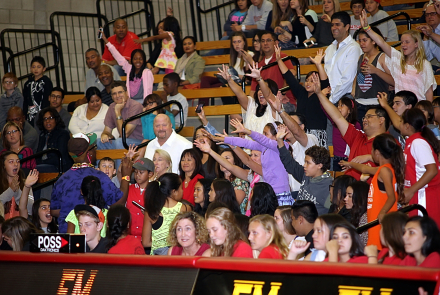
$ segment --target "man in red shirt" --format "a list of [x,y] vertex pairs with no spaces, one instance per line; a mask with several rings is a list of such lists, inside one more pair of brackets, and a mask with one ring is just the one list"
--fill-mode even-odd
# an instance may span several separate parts
[[[136,49],[142,49],[140,44],[137,44],[132,40],[139,39],[139,38],[135,33],[128,31],[127,24],[123,19],[117,19],[114,23],[113,31],[115,35],[108,38],[108,41],[115,46],[115,47],[120,53],[124,58],[130,61],[131,57],[131,52]],[[102,60],[106,63],[113,66],[117,69],[120,76],[125,76],[126,74],[118,64],[112,55],[109,51],[107,47],[105,47],[104,52],[102,56]]]
[[[277,37],[275,34],[267,31],[265,31],[261,37],[260,44],[261,42],[261,49],[263,53],[263,57],[262,61],[257,64],[259,68],[273,62],[276,62],[275,45],[278,44]],[[264,80],[269,79],[274,80],[277,84],[279,89],[286,86],[283,76],[277,64],[273,66],[261,71],[261,76]],[[296,100],[293,95],[291,91],[289,90],[286,95],[290,103],[296,106]],[[256,87],[259,83],[254,79],[252,80],[250,96],[253,97]],[[290,60],[284,62],[289,70],[295,75],[294,67]],[[288,56],[281,52],[281,58]],[[287,102],[283,102],[284,105]]]

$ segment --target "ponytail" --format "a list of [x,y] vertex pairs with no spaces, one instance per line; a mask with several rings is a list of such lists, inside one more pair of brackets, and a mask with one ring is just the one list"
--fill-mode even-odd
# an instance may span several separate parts
[[427,124],[426,117],[420,109],[416,108],[412,108],[405,111],[402,116],[403,123],[407,123],[413,127],[416,132],[420,132],[421,136],[428,142],[433,149],[436,154],[440,154],[440,145],[437,138],[431,130],[426,126]]
[[422,137],[430,144],[436,154],[439,154],[440,152],[440,146],[439,141],[436,137],[435,135],[430,128],[425,125],[424,125],[421,130],[420,132]]
[[83,180],[81,186],[81,192],[84,197],[86,205],[92,205],[97,207],[100,209],[104,209],[106,205],[106,203],[103,197],[103,194],[100,179],[94,176],[86,176]]
[[109,210],[107,214],[108,229],[107,234],[109,238],[109,241],[107,245],[107,251],[114,246],[115,246],[119,239],[122,235],[127,234],[128,226],[130,219],[130,212],[125,206],[121,205],[113,205]]
[[167,198],[171,196],[171,195],[174,190],[178,190],[181,184],[181,179],[177,174],[171,173],[165,173],[158,180],[150,182],[145,190],[144,201],[146,213],[149,215],[150,219],[155,220],[158,218],[160,213],[166,202]]

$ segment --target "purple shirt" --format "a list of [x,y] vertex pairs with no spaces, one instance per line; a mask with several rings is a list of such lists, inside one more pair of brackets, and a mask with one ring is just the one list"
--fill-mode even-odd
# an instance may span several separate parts
[[53,187],[51,198],[51,210],[55,210],[60,209],[60,214],[58,220],[60,233],[66,233],[67,229],[67,224],[64,220],[70,212],[77,204],[84,204],[84,198],[81,194],[80,189],[84,177],[89,176],[96,176],[100,180],[102,189],[103,197],[106,203],[106,206],[110,206],[119,200],[123,195],[122,191],[119,190],[107,175],[100,171],[90,167],[87,167],[74,170],[71,169],[64,173],[56,182]]
[[[246,148],[253,150],[257,150],[262,152],[261,157],[262,170],[264,179],[264,181],[271,185],[275,193],[278,194],[286,192],[290,192],[288,174],[283,165],[280,158],[276,140],[272,140],[257,132],[252,131],[250,137],[256,141],[253,141],[236,137],[225,137],[225,143]],[[288,147],[287,142],[285,144],[287,149]]]
[[[128,99],[126,104],[120,113],[124,121],[129,118],[142,112],[143,108],[140,103],[132,99]],[[104,125],[109,128],[113,129],[117,127],[117,121],[115,113],[115,107],[116,103],[114,101],[109,107],[106,116],[104,120]],[[133,132],[127,138],[135,139],[139,140],[143,140],[142,129],[142,124],[140,119],[135,120],[127,123],[136,126]]]

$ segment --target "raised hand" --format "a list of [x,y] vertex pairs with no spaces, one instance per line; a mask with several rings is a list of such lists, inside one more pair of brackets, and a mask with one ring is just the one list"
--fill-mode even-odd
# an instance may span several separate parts
[[137,146],[135,144],[131,144],[130,146],[129,144],[129,148],[127,152],[124,152],[125,157],[128,157],[129,159],[133,159],[133,157],[138,155],[139,152],[135,150],[137,150]]
[[248,135],[252,134],[251,133],[250,130],[246,129],[240,121],[236,119],[232,119],[230,122],[230,124],[237,130],[231,132],[234,133],[244,133]]
[[379,104],[383,107],[387,106],[388,104],[387,93],[383,92],[379,92],[377,96]]
[[231,80],[231,76],[228,71],[228,66],[223,64],[222,67],[222,69],[218,68],[219,72],[220,75],[228,82],[232,81]]
[[337,163],[341,166],[343,171],[345,171],[351,168],[350,163],[350,162],[342,160]]
[[132,163],[131,158],[127,157],[125,157],[121,159],[121,172],[122,176],[124,176],[131,175],[132,169]]
[[365,154],[367,155],[363,155],[357,156],[351,160],[351,161],[355,163],[359,163],[361,164],[365,163],[369,161],[372,161],[372,157],[371,154]]
[[169,16],[173,16],[173,9],[171,7],[167,7],[167,10],[166,15]]
[[205,153],[209,153],[211,150],[210,144],[206,141],[198,140],[198,139],[194,141],[194,145],[201,150],[201,151]]
[[310,57],[309,57],[311,62],[316,65],[320,65],[321,64],[324,57],[325,55],[325,51],[324,53],[323,49],[319,49],[317,52],[315,57],[314,58]]
[[274,47],[275,48],[276,60],[277,61],[279,61],[281,58],[281,47],[279,47],[276,43]]
[[200,113],[197,113],[197,114],[201,121],[204,126],[206,126],[208,123],[208,121],[206,117],[202,106],[201,109]]
[[331,91],[331,87],[329,86],[327,87],[321,90],[323,91],[320,91],[325,95],[323,96],[327,96],[330,95]]
[[258,68],[257,64],[254,62],[253,61],[251,65],[250,63],[250,68],[251,72],[250,74],[246,74],[246,76],[248,76],[252,78],[259,79],[261,78],[260,72],[261,74],[261,68]]
[[27,178],[26,177],[25,183],[24,185],[28,188],[32,187],[38,180],[39,176],[39,171],[38,173],[37,169],[32,169],[34,170],[31,170]]
[[321,17],[322,20],[328,23],[331,23],[331,17],[328,15],[327,14],[323,14]]
[[312,81],[313,85],[312,88],[315,93],[318,94],[321,92],[321,88],[320,81],[318,75],[319,74],[313,73],[311,76]]
[[288,133],[289,132],[286,126],[285,125],[282,125],[278,126],[278,131],[276,135],[276,139],[279,140],[283,140],[284,138]]
[[365,9],[361,12],[360,19],[360,23],[363,28],[368,27],[367,13]]
[[229,136],[224,132],[224,134],[219,134],[213,135],[206,131],[207,130],[201,129],[203,135],[207,137],[213,141],[217,142],[223,142],[225,137]]

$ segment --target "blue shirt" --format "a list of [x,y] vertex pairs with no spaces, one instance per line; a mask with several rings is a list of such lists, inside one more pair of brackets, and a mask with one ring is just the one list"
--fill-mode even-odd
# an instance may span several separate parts
[[[142,131],[144,139],[151,140],[157,137],[154,133],[153,123],[156,116],[155,114],[151,113],[142,117],[141,116],[142,130]],[[168,115],[170,119],[172,124],[172,128],[175,129],[175,119],[173,114],[168,111],[166,111],[166,115]]]
[[76,205],[80,204],[84,204],[84,198],[79,191],[84,177],[89,176],[95,176],[100,180],[104,199],[106,203],[106,206],[110,206],[122,198],[123,194],[115,185],[107,175],[100,171],[90,167],[85,167],[74,170],[70,169],[62,175],[54,185],[51,196],[51,210],[56,210],[60,209],[60,212],[58,220],[60,233],[66,233],[67,229],[67,225],[65,219],[71,210],[73,210]]

